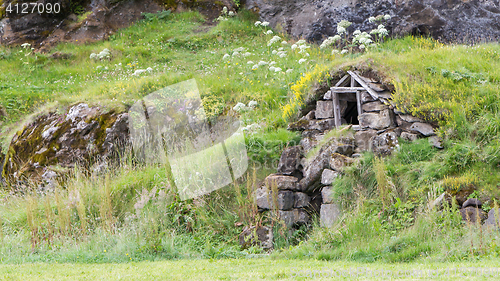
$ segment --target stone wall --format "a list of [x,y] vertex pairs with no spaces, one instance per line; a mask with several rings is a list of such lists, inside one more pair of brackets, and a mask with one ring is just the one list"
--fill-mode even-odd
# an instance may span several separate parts
[[[320,96],[316,103],[316,107],[308,112],[296,122],[290,124],[288,129],[302,132],[302,138],[299,145],[286,148],[282,153],[279,163],[277,173],[268,176],[256,192],[257,206],[261,212],[277,212],[279,216],[290,227],[297,227],[310,222],[312,217],[319,215],[322,226],[331,227],[341,214],[340,204],[333,197],[333,188],[331,184],[337,178],[342,176],[343,170],[346,166],[353,164],[362,152],[371,150],[378,155],[387,156],[398,147],[400,138],[406,140],[411,141],[421,138],[428,138],[431,143],[438,148],[442,148],[441,141],[434,132],[435,126],[413,116],[397,111],[390,103],[391,96],[386,87],[376,81],[364,78],[370,84],[370,88],[379,92],[379,98],[375,99],[367,91],[361,92],[361,105],[363,113],[357,116],[357,120],[350,120],[360,124],[345,127],[334,134],[328,134],[334,127],[332,95],[329,91]],[[341,117],[347,116],[353,105],[340,101]],[[348,124],[347,120],[342,118],[342,124]]]

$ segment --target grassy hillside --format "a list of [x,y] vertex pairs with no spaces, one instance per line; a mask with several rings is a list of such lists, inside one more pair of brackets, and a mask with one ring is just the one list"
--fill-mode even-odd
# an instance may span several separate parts
[[[273,171],[283,146],[297,144],[298,134],[286,131],[287,122],[295,118],[297,109],[308,99],[314,85],[332,83],[327,73],[355,67],[376,72],[385,83],[395,85],[394,102],[399,109],[439,124],[445,150],[437,150],[424,140],[411,143],[402,142],[398,151],[383,161],[368,152],[335,183],[336,195],[342,202],[346,215],[334,229],[323,229],[316,226],[289,234],[276,223],[276,256],[288,258],[342,259],[368,262],[379,261],[450,260],[457,261],[500,254],[498,231],[482,231],[479,226],[465,226],[453,208],[438,212],[427,209],[427,204],[445,190],[473,184],[477,189],[473,196],[482,199],[491,209],[499,198],[500,127],[498,107],[500,78],[500,46],[496,44],[469,46],[443,45],[431,39],[406,37],[387,41],[365,52],[340,55],[314,45],[302,44],[303,48],[291,49],[298,42],[266,27],[254,26],[255,16],[244,11],[214,26],[195,13],[146,15],[145,20],[118,32],[107,41],[87,45],[61,44],[53,51],[69,57],[56,59],[50,54],[32,53],[30,47],[2,48],[0,55],[1,103],[10,115],[1,125],[2,146],[5,150],[12,134],[33,114],[63,108],[73,103],[84,101],[111,109],[125,110],[141,97],[170,84],[191,78],[196,78],[209,118],[228,112],[239,102],[257,101],[256,110],[239,113],[245,125],[257,124],[261,127],[246,136],[252,170],[239,182],[196,200],[180,201],[169,186],[162,167],[135,167],[129,159],[105,176],[87,176],[75,169],[73,178],[51,194],[10,194],[6,191],[0,191],[0,254],[3,262],[119,262],[162,259],[248,257],[262,251],[253,247],[243,251],[238,247],[238,235],[244,226],[259,224],[263,218],[256,211],[250,192],[264,176]],[[109,49],[109,57],[94,58],[105,49]]]

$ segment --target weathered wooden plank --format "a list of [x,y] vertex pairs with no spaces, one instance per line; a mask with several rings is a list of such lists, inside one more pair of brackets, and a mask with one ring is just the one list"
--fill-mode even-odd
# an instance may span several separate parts
[[361,101],[361,91],[357,91],[356,94],[356,98],[357,106],[358,116],[362,114],[363,113]]
[[354,93],[338,93],[337,92],[339,101],[345,101],[352,102],[356,102],[356,94]]
[[366,90],[362,87],[332,87],[331,90],[332,92],[341,93],[351,93],[355,94],[357,91],[361,91]]
[[348,72],[362,87],[366,89],[366,90],[374,99],[378,99],[378,94],[365,83],[365,82],[359,75],[352,71],[348,71]]
[[340,127],[341,123],[340,109],[340,105],[338,97],[338,93],[333,92],[332,94],[332,98],[334,113],[335,125],[336,127]]
[[336,83],[335,87],[342,87],[347,86],[347,82],[349,82],[348,78],[350,78],[350,75],[346,75],[344,76]]

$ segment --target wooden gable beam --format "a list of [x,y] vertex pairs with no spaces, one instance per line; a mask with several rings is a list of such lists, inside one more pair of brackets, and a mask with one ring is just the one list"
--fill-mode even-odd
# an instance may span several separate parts
[[332,92],[341,93],[351,93],[355,94],[358,91],[363,91],[366,89],[362,87],[332,87],[331,90]]
[[352,76],[351,77],[355,79],[357,83],[359,83],[372,97],[372,98],[377,100],[379,99],[379,95],[365,83],[365,82],[359,75],[352,71],[348,71],[348,74]]

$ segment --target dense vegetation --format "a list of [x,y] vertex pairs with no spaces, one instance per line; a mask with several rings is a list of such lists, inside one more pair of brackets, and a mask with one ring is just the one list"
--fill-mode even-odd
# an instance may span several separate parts
[[[48,54],[33,53],[29,47],[1,48],[1,103],[10,115],[1,128],[2,145],[5,150],[10,138],[31,114],[62,108],[79,101],[102,105],[110,109],[125,110],[139,98],[170,84],[196,77],[207,114],[212,117],[232,111],[235,104],[258,101],[254,111],[238,112],[246,125],[257,124],[246,137],[252,168],[244,178],[232,185],[196,200],[180,201],[170,187],[162,167],[135,166],[131,159],[124,160],[120,167],[105,174],[88,175],[76,169],[70,179],[52,193],[38,194],[35,190],[21,194],[0,193],[0,255],[3,262],[43,261],[98,262],[187,258],[212,258],[241,257],[262,253],[258,248],[240,250],[238,236],[244,226],[256,225],[263,220],[253,203],[251,192],[262,178],[274,170],[283,147],[297,143],[299,136],[286,130],[287,121],[296,118],[296,111],[310,95],[311,88],[317,83],[332,83],[327,73],[352,67],[375,71],[386,82],[395,86],[394,101],[398,108],[440,125],[440,134],[445,140],[445,150],[437,150],[424,140],[408,143],[402,142],[398,151],[383,161],[368,152],[335,183],[336,195],[343,204],[345,215],[336,227],[327,230],[316,226],[289,233],[275,223],[276,256],[291,258],[343,259],[361,261],[409,261],[421,259],[453,261],[500,254],[498,231],[482,231],[479,226],[465,225],[454,205],[439,212],[427,208],[428,203],[447,189],[473,184],[478,188],[472,196],[483,199],[490,209],[500,197],[498,185],[500,157],[499,123],[500,46],[496,44],[469,46],[443,45],[431,39],[407,37],[384,42],[362,53],[354,52],[342,55],[311,45],[295,42],[282,33],[277,41],[267,27],[254,25],[255,16],[244,11],[213,26],[196,13],[145,15],[145,19],[131,27],[118,32],[107,41],[87,45],[61,44],[53,51],[69,55],[68,59],[55,59]],[[292,49],[293,43],[306,47]]]

